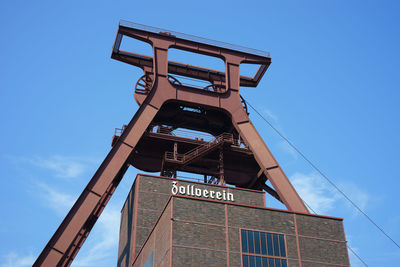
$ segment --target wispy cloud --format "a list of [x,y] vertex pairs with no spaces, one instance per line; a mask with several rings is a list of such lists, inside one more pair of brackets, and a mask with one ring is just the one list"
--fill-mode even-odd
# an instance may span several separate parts
[[1,265],[1,267],[18,267],[31,266],[35,260],[37,258],[31,254],[24,256],[19,254],[15,252],[10,252],[3,257],[4,261]]
[[38,185],[38,191],[43,202],[46,206],[52,209],[59,215],[64,215],[65,217],[66,212],[72,207],[77,198],[67,193],[63,192],[60,191],[46,184],[42,183],[41,183],[39,184]]
[[338,195],[332,192],[332,190],[324,180],[319,176],[315,173],[308,174],[296,173],[291,177],[293,185],[303,200],[318,214],[324,214],[328,212],[333,209],[335,203],[338,199]]
[[23,165],[25,170],[28,164],[29,165],[45,171],[50,171],[51,175],[59,178],[72,179],[79,177],[99,162],[99,160],[97,159],[86,157],[79,157],[67,156],[55,155],[47,157],[38,156],[30,157],[24,157],[7,155],[3,155],[3,158],[14,164],[19,166]]
[[[334,209],[338,210],[339,204],[342,207],[352,211],[355,215],[359,214],[357,210],[329,183],[326,180],[316,173],[305,174],[301,173],[296,173],[291,176],[291,181],[296,190],[304,201],[318,214],[325,214]],[[370,199],[369,194],[351,182],[338,183],[338,187],[355,203],[364,211],[366,209]]]
[[45,169],[52,171],[56,177],[65,178],[76,178],[83,174],[94,161],[94,160],[84,158],[70,157],[56,155],[48,158],[39,157],[29,158],[24,160],[32,165]]
[[[47,207],[58,216],[64,217],[74,204],[78,197],[77,195],[69,193],[71,188],[71,184],[66,182],[72,179],[77,181],[99,161],[89,158],[61,156],[57,155],[49,157],[15,157],[7,156],[8,160],[15,163],[29,165],[35,167],[35,169],[45,171],[36,177],[57,177],[65,179],[57,180],[57,185],[51,185],[47,179],[37,179],[29,186],[34,189],[34,194],[38,197],[43,206]],[[72,266],[109,266],[109,262],[116,253],[118,244],[120,209],[109,204],[104,210],[93,229],[91,234],[75,260]],[[31,254],[25,255],[14,252],[10,252],[2,258],[2,266],[31,266],[36,258]]]
[[[116,252],[118,243],[120,210],[116,207],[108,205],[104,210],[92,231],[88,239],[78,255],[72,266],[109,266],[105,261],[111,258]],[[45,204],[59,216],[65,216],[66,212],[71,208],[76,198],[72,195],[51,187],[45,184],[39,184],[37,188],[40,196]],[[7,255],[3,256],[1,267],[16,267],[31,266],[37,257],[32,254],[24,255],[13,252],[9,252]]]

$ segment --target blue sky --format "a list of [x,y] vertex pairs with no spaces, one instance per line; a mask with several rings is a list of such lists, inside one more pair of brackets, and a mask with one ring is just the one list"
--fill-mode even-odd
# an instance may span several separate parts
[[[0,235],[0,266],[28,266],[33,263],[109,150],[114,129],[129,121],[138,108],[132,96],[134,84],[142,74],[140,70],[109,58],[120,18],[127,20],[272,52],[272,65],[257,88],[243,88],[241,94],[284,134],[399,243],[400,242],[399,157],[400,76],[399,72],[400,53],[398,1],[229,1],[228,5],[220,1],[15,1],[5,0],[0,2],[0,108],[1,132],[0,168],[2,173]],[[348,242],[370,266],[393,266],[400,261],[400,251],[355,210],[253,112],[250,117],[300,194],[318,213],[343,217]],[[138,170],[130,168],[72,266],[111,266],[116,265],[120,210]],[[351,254],[352,266],[363,266]]]

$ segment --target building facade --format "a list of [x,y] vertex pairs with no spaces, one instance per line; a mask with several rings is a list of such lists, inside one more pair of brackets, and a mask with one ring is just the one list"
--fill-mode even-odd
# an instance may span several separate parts
[[265,193],[260,191],[213,185],[169,178],[144,175],[138,175],[122,210],[118,259],[118,266],[239,266],[266,266],[270,267],[301,266],[350,266],[349,261],[342,219],[324,216],[297,213],[265,207]]

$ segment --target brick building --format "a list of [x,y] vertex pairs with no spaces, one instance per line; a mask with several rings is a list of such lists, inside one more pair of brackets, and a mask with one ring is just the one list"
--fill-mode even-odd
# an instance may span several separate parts
[[266,266],[270,267],[299,266],[305,267],[318,266],[349,266],[349,262],[342,219],[317,215],[304,214],[269,208],[265,207],[265,193],[260,191],[198,183],[190,181],[144,175],[138,175],[122,210],[118,259],[118,266],[146,266]]

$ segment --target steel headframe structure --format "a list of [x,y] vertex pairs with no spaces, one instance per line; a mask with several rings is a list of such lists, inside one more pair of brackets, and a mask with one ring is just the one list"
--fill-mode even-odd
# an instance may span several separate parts
[[[256,87],[272,61],[269,54],[265,52],[137,24],[121,20],[112,52],[112,58],[144,69],[144,74],[136,84],[134,96],[140,107],[129,123],[113,137],[112,148],[36,261],[33,266],[69,266],[80,249],[126,171],[130,164],[141,170],[153,172],[160,171],[163,176],[176,177],[176,170],[203,174],[206,182],[226,183],[241,187],[264,190],[280,201],[291,211],[308,213],[308,210],[249,119],[245,103],[239,93],[240,87]],[[219,58],[225,62],[225,72],[169,61],[167,52],[171,48],[178,49]],[[124,36],[149,43],[154,51],[152,57],[120,50],[121,43]],[[172,134],[177,128],[182,128],[206,132],[215,137],[212,141],[182,137]],[[202,88],[182,84],[175,75],[206,81],[210,84]],[[240,75],[240,67],[242,63],[259,65],[258,70],[253,77]],[[273,188],[265,183],[268,179]]]

